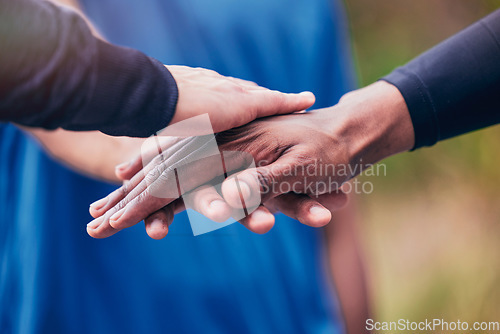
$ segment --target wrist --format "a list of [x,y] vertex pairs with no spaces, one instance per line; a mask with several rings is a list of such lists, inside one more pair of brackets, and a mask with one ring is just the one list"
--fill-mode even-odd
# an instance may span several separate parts
[[413,149],[414,143],[414,134],[413,125],[404,98],[396,87],[384,81],[379,81],[373,84],[345,95],[335,107],[338,111],[341,121],[336,123],[334,131],[339,132],[339,127],[351,165],[362,164],[373,164],[392,155]]

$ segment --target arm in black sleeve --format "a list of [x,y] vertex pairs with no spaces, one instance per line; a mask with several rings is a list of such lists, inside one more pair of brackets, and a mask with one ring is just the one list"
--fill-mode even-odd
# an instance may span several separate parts
[[488,126],[500,123],[500,9],[493,13],[421,55],[404,66],[397,69],[382,79],[396,86],[402,94],[407,104],[412,120],[415,132],[415,149],[420,147],[433,145],[438,141],[462,134]]
[[107,134],[146,137],[167,126],[174,114],[178,95],[177,86],[170,72],[159,62],[137,51],[109,44],[94,37],[86,23],[77,13],[46,1],[28,0],[0,0],[0,121],[9,121],[29,126],[53,129],[60,127],[70,130],[101,130]]

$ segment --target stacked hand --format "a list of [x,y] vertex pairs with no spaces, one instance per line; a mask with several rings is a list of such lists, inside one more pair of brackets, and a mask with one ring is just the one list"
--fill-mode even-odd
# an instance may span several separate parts
[[312,106],[316,100],[311,92],[303,92],[299,94],[287,94],[261,87],[252,82],[236,78],[223,76],[212,70],[182,66],[166,66],[176,81],[179,93],[175,114],[170,125],[202,114],[208,114],[212,122],[213,131],[220,132],[246,124],[258,118],[304,110]]
[[[366,88],[348,94],[335,107],[304,113],[271,117],[255,121],[247,125],[217,134],[220,151],[239,151],[251,154],[257,167],[245,169],[226,179],[218,190],[209,181],[216,177],[205,168],[211,161],[195,162],[187,166],[193,176],[187,190],[193,192],[189,206],[215,221],[224,221],[243,204],[259,207],[240,222],[255,233],[266,233],[274,224],[273,212],[279,211],[310,226],[323,226],[331,220],[331,212],[345,204],[346,197],[341,190],[341,185],[360,172],[368,165],[395,153],[410,149],[413,144],[412,125],[404,101],[395,87],[383,82],[379,82]],[[175,161],[170,159],[188,139],[172,139],[162,143],[162,154],[153,158],[143,167],[143,157],[139,157],[127,165],[117,168],[117,175],[124,180],[129,180],[119,189],[92,205],[90,211],[95,220],[88,225],[88,234],[98,238],[106,237],[145,219],[147,233],[154,238],[165,237],[175,214],[184,209],[184,203],[175,196],[155,196],[155,189],[170,186],[175,175],[170,167]],[[226,171],[236,170],[242,166],[236,155],[225,159]]]

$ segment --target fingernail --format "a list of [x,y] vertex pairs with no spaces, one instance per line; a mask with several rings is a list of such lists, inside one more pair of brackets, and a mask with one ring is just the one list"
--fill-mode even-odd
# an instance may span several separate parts
[[130,166],[130,162],[125,162],[123,163],[122,163],[116,166],[115,169],[118,170],[122,171],[128,167]]
[[149,226],[147,226],[147,234],[152,238],[156,240],[158,240],[164,237],[168,234],[169,229],[165,221],[164,221],[160,219],[156,218],[151,221],[151,222]]
[[272,219],[273,215],[268,212],[263,210],[258,209],[252,213],[252,218],[259,221],[265,220]]
[[107,203],[109,199],[106,197],[105,197],[91,204],[90,207],[94,210],[99,210]]
[[314,216],[324,216],[328,215],[328,210],[322,207],[316,206],[312,206],[309,210],[310,213]]
[[314,94],[312,92],[308,91],[304,91],[304,92],[299,93],[299,95],[304,96],[310,97],[314,97]]
[[150,226],[150,229],[153,230],[165,230],[166,228],[166,224],[160,219],[157,218],[153,220]]
[[95,229],[102,223],[103,217],[98,217],[100,218],[95,219],[89,223],[88,222],[87,227],[91,229]]
[[209,206],[211,211],[219,211],[224,209],[226,205],[224,201],[220,200],[215,200],[211,202]]
[[118,221],[125,211],[124,207],[123,209],[120,210],[114,214],[110,217],[110,221],[115,222],[117,222]]

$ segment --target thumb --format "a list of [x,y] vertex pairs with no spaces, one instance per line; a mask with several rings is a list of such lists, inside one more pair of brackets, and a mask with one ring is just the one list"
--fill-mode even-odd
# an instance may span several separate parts
[[288,94],[270,90],[259,90],[254,92],[252,98],[255,104],[256,118],[260,118],[270,116],[290,113],[304,110],[312,106],[315,102],[315,95],[311,92],[304,92],[297,94]]

